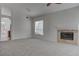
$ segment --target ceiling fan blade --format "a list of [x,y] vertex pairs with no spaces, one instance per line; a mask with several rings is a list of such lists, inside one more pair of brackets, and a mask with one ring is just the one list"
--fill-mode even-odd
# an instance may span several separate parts
[[[47,3],[46,5],[47,7],[51,5],[52,3]],[[61,3],[53,3],[55,4],[63,4]]]
[[47,7],[51,5],[53,3],[47,3]]
[[63,4],[61,3],[54,3],[57,4]]

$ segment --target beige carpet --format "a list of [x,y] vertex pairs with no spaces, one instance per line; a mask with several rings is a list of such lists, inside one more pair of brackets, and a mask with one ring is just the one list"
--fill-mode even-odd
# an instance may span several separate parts
[[72,57],[72,55],[77,56],[78,55],[79,57],[79,46],[68,44],[59,43],[53,42],[49,42],[37,39],[23,39],[19,40],[16,40],[4,42],[0,42],[0,56],[63,56],[63,55],[67,56],[71,55]]

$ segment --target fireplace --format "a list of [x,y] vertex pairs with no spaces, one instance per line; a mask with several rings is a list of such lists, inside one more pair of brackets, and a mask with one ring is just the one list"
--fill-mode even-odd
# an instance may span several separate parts
[[60,39],[67,40],[74,40],[74,33],[72,32],[61,32],[60,35]]
[[57,42],[67,43],[74,44],[78,44],[78,30],[71,30],[65,29],[61,30],[62,29],[58,30],[57,31]]

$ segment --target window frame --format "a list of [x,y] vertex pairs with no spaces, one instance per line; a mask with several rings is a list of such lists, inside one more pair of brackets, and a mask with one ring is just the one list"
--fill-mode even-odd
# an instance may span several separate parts
[[[35,26],[34,26],[34,33],[35,33],[35,35],[42,35],[43,36],[44,35],[44,20],[43,19],[37,20],[34,22]],[[42,21],[43,22],[43,24],[42,24],[42,34],[39,33],[36,33],[36,22]],[[38,27],[38,28],[40,28]],[[40,29],[39,30],[40,30]]]

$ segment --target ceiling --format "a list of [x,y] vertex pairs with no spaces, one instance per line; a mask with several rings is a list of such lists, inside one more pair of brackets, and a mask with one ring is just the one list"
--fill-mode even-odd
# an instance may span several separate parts
[[46,3],[15,3],[17,4],[13,3],[12,4],[10,3],[6,3],[8,4],[3,3],[5,4],[0,4],[0,6],[8,6],[15,9],[21,8],[22,9],[20,10],[25,9],[25,12],[32,17],[34,17],[44,15],[55,12],[60,11],[66,9],[72,8],[78,6],[79,6],[79,4],[77,3],[68,3],[56,4],[52,3],[48,8],[46,5]]

